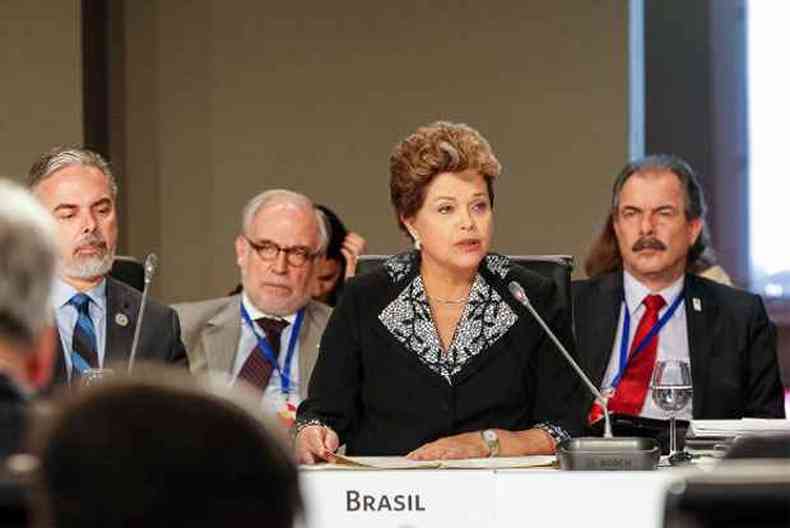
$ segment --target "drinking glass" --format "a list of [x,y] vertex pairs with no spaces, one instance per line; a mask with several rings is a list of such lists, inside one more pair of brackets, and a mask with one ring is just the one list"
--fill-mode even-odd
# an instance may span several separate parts
[[85,387],[106,382],[114,376],[114,372],[112,369],[98,368],[89,368],[82,372],[80,378],[80,384]]
[[690,455],[684,451],[677,450],[676,414],[688,405],[693,393],[689,363],[681,360],[666,360],[656,362],[653,372],[650,385],[653,400],[656,406],[670,413],[670,463],[681,463],[690,460]]

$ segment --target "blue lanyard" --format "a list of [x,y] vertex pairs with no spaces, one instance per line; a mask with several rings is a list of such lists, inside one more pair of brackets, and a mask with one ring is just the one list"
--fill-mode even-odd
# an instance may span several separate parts
[[283,369],[280,369],[272,348],[266,336],[259,334],[257,326],[251,319],[242,302],[241,305],[241,317],[251,330],[256,338],[259,347],[265,359],[271,363],[275,371],[280,375],[281,385],[281,392],[288,400],[290,396],[291,376],[290,378],[291,367],[296,345],[304,317],[304,308],[298,311],[291,331],[284,363]]
[[624,315],[623,328],[620,346],[619,363],[618,370],[611,384],[611,388],[616,388],[619,384],[628,364],[630,360],[637,356],[660,331],[664,327],[683,301],[685,291],[681,291],[670,307],[638,344],[629,358],[628,358],[630,326],[630,315],[627,303],[623,299]]

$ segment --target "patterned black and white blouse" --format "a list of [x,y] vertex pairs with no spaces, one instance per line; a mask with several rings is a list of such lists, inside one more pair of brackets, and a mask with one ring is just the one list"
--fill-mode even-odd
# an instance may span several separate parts
[[[416,274],[404,287],[400,295],[381,312],[379,319],[398,341],[415,353],[426,366],[443,377],[451,384],[454,375],[458,374],[468,361],[493,344],[517,322],[517,316],[496,290],[478,273],[471,288],[468,299],[449,348],[445,354],[432,317],[431,311],[420,273]],[[390,277],[396,284],[411,275],[416,262],[415,253],[405,253],[388,259],[384,266]],[[508,273],[510,263],[507,258],[496,255],[488,255],[483,263],[490,271],[504,277]]]

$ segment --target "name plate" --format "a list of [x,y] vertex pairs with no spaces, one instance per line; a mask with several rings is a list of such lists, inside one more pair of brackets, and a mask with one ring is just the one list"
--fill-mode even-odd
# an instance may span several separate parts
[[564,526],[620,528],[632,528],[641,527],[658,528],[663,526],[663,516],[664,498],[668,487],[676,478],[671,471],[613,472],[574,472],[568,471],[546,472],[526,472],[516,470],[498,472],[497,477],[497,501],[496,526],[525,526],[525,500],[529,500],[528,515],[530,526]]
[[491,525],[495,514],[495,475],[494,471],[444,470],[361,471],[328,471],[301,471],[300,476],[306,507],[306,525],[311,528],[388,526],[395,528],[434,528],[438,526],[470,526],[483,527]]

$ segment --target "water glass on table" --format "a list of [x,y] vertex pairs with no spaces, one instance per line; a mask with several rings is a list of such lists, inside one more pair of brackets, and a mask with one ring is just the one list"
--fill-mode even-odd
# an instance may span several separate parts
[[102,383],[110,380],[114,375],[114,370],[103,368],[89,368],[82,372],[80,376],[80,384],[85,387]]
[[691,400],[693,392],[691,377],[690,366],[688,362],[679,360],[656,361],[652,376],[650,386],[653,402],[660,408],[670,413],[670,449],[669,460],[671,464],[682,464],[691,460],[691,455],[684,450],[677,450],[676,414],[687,406]]

